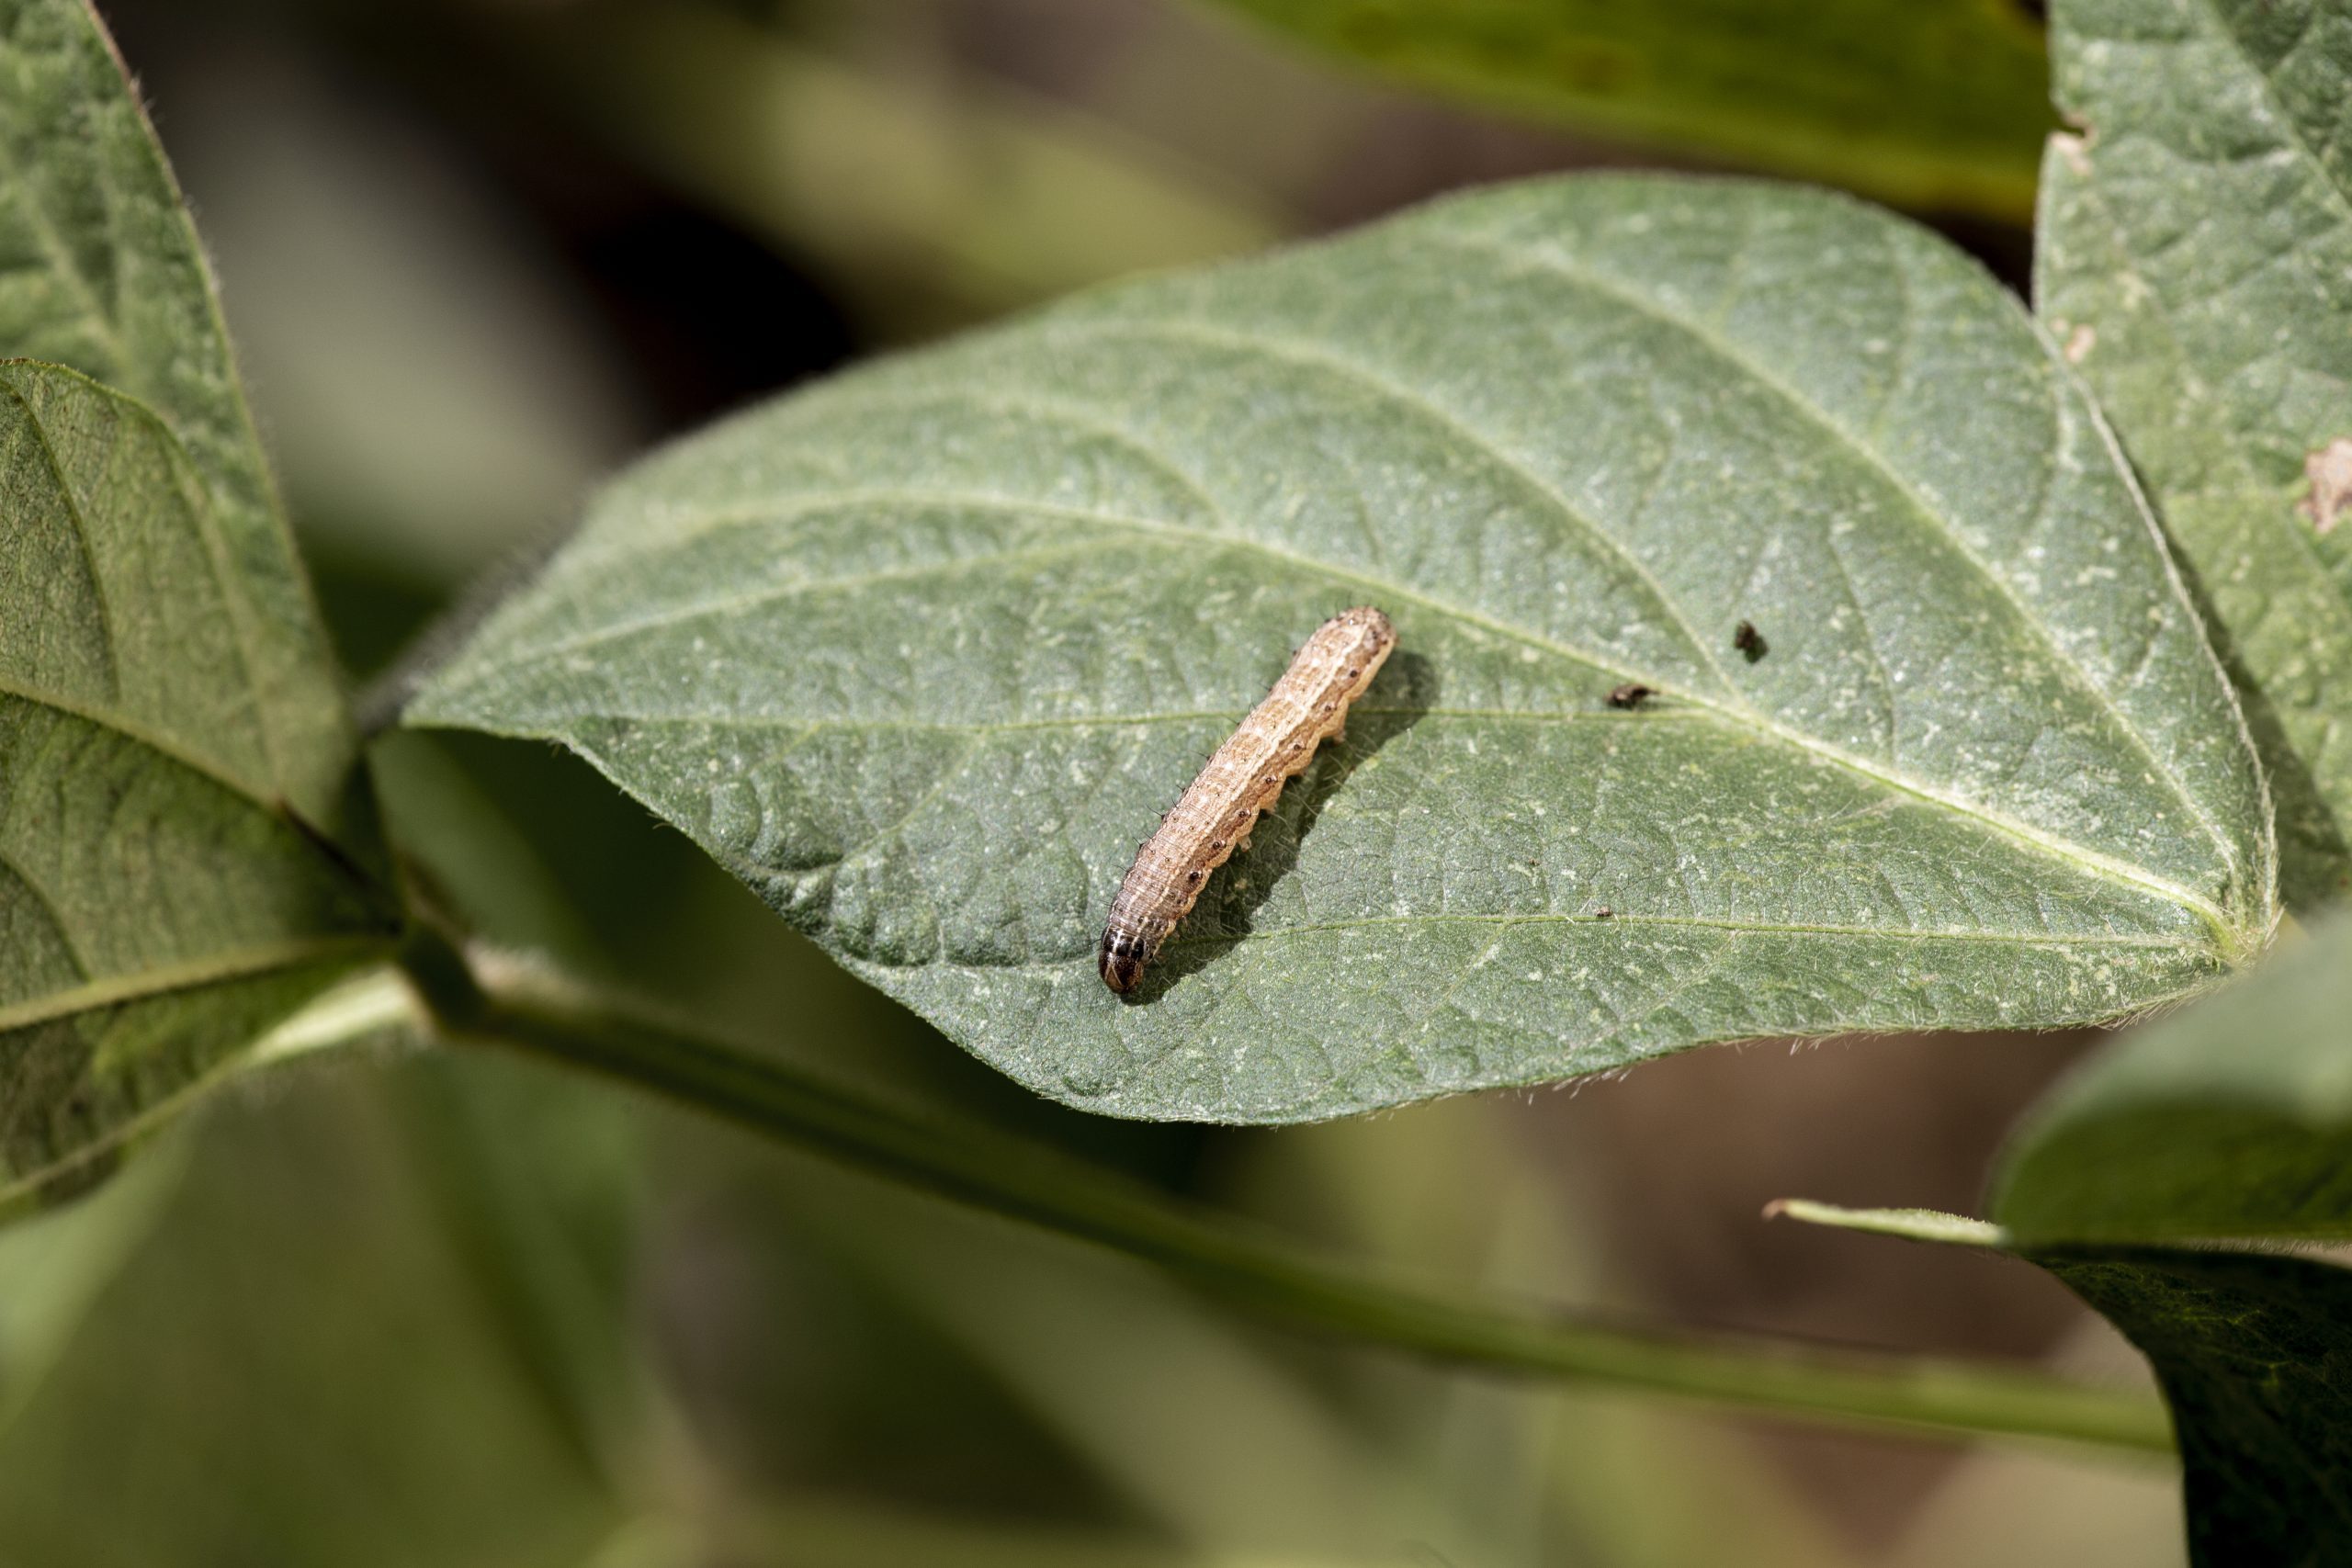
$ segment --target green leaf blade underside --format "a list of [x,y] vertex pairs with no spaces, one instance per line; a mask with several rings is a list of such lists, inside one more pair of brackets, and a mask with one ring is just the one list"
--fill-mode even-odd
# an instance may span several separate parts
[[[1931,1025],[2026,1026],[2114,1016],[2206,986],[2268,931],[2271,868],[2259,774],[2218,666],[2082,393],[1996,285],[1929,235],[1838,198],[1733,183],[1591,178],[1448,201],[1330,245],[1108,291],[768,406],[670,450],[611,488],[572,545],[419,695],[410,720],[560,739],[697,840],[844,961],[1002,1069],[1057,1098],[1122,1114],[1277,1121],[1335,1114],[1451,1090],[1575,1076],[1713,1039]],[[1134,847],[1320,618],[1356,602],[1389,611],[1401,645],[1350,722],[1206,892],[1134,1006],[1101,986],[1091,950]],[[1603,702],[1628,679],[1661,693],[1635,713]],[[1741,617],[1768,640],[1752,664],[1730,647]]]
[[2343,1325],[2352,1318],[2352,1271],[2312,1259],[2226,1253],[2119,1247],[2027,1253],[2115,1325],[2153,1363],[2171,1410],[2181,1451],[2190,1560],[2199,1568],[2311,1568],[2352,1559],[2352,1366],[2344,1351]]
[[2215,1239],[2233,1236],[2316,1239],[2352,1239],[2352,921],[2339,916],[2227,990],[2177,1015],[2118,1039],[2039,1102],[2014,1135],[1997,1177],[1993,1214],[2026,1242]]
[[209,505],[225,591],[237,600],[255,705],[248,732],[268,752],[277,788],[305,820],[366,852],[375,843],[372,823],[352,793],[356,744],[327,647],[244,401],[208,268],[183,202],[110,45],[85,0],[0,0],[0,353],[63,364],[146,403],[182,445]]
[[1967,209],[2020,220],[2030,211],[2040,140],[2050,124],[2042,35],[2022,6],[1973,0],[1837,0],[1794,8],[1770,0],[1679,0],[1672,6],[1623,6],[1577,0],[1228,0],[1226,5],[1271,28],[1430,89],[1536,118],[1711,153],[1747,165],[1826,181],[1918,209]]
[[290,817],[264,712],[270,696],[209,497],[168,429],[141,405],[66,369],[20,362],[0,366],[0,506],[8,521],[0,565],[0,1190],[14,1190],[81,1169],[234,1061],[254,1040],[388,940],[396,921],[380,890]]
[[2181,1453],[2189,1556],[2198,1568],[2317,1568],[2352,1556],[2352,1368],[2345,1356],[2343,1325],[2352,1318],[2352,1271],[2315,1259],[2217,1250],[2126,1246],[2036,1246],[1989,1224],[1929,1211],[1856,1210],[1792,1200],[1773,1208],[1793,1219],[1938,1243],[2007,1250],[2051,1272],[2101,1314],[2149,1359],[2162,1387]]
[[2352,689],[2352,530],[2335,522],[2352,515],[2352,128],[2341,109],[2352,89],[2352,8],[2334,0],[2062,0],[2052,8],[2056,97],[2086,134],[2054,139],[2044,164],[2036,272],[2037,308],[2099,397],[2222,627],[2277,792],[2288,900],[2305,908],[2352,887],[2352,732],[2344,694]]

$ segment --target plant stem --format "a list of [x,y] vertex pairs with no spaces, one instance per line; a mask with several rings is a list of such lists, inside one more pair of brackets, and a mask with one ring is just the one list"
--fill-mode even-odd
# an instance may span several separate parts
[[1844,1424],[1889,1427],[1949,1439],[1984,1436],[2055,1439],[2140,1454],[2172,1451],[2164,1409],[2144,1396],[2064,1382],[2031,1371],[1957,1361],[1839,1350],[1771,1339],[1645,1330],[1445,1295],[1400,1284],[1180,1203],[1052,1148],[974,1123],[936,1121],[814,1078],[786,1062],[711,1039],[627,1003],[488,956],[470,960],[431,937],[411,947],[403,963],[440,1028],[453,1039],[512,1048],[598,1072],[915,1189],[1095,1243],[1160,1266],[1236,1304],[1305,1327],[1463,1364],[1668,1394]]

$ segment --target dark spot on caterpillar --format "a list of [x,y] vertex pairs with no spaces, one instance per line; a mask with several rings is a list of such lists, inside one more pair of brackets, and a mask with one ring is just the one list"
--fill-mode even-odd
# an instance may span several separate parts
[[1751,622],[1743,618],[1737,623],[1732,641],[1733,647],[1744,655],[1748,662],[1752,664],[1761,660],[1769,650],[1769,646]]
[[1189,883],[1198,883],[1203,879],[1204,874],[1200,869],[1193,869],[1187,873],[1186,879]]
[[1614,708],[1630,710],[1638,708],[1645,699],[1655,694],[1653,688],[1640,682],[1630,682],[1616,687],[1608,694],[1606,700],[1609,705]]

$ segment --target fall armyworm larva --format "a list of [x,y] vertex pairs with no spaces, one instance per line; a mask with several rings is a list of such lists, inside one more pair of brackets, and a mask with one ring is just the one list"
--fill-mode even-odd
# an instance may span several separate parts
[[1247,841],[1256,817],[1272,807],[1288,779],[1302,771],[1321,741],[1341,735],[1349,707],[1367,688],[1396,643],[1394,628],[1381,610],[1363,605],[1344,611],[1321,626],[1300,649],[1288,670],[1202,769],[1138,852],[1113,904],[1100,947],[1100,970],[1106,986],[1122,995],[1133,989],[1168,936],[1193,906],[1210,874]]

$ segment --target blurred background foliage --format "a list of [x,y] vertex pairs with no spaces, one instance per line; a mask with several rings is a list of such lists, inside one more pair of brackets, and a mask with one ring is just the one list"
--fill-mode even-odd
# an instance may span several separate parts
[[[2179,1559],[2174,1476],[2067,1456],[1877,1441],[1437,1371],[1260,1328],[1126,1261],[898,1192],[530,1063],[441,1058],[389,1043],[382,1051],[289,1067],[222,1097],[97,1197],[0,1235],[0,1560],[51,1564],[593,1565],[967,1564],[2157,1564]],[[222,273],[232,325],[355,689],[379,680],[470,581],[527,569],[597,475],[658,438],[837,365],[1126,271],[1235,254],[1483,179],[1589,165],[1758,167],[1837,180],[1913,207],[2016,278],[2044,91],[2037,19],[2005,0],[1432,5],[1148,0],[107,0]],[[1758,1221],[1776,1195],[1972,1210],[1999,1132],[2083,1042],[1989,1035],[1694,1053],[1569,1094],[1458,1100],[1365,1122],[1274,1133],[1110,1123],[1035,1101],[841,973],[696,852],[561,755],[471,738],[393,734],[376,753],[390,807],[445,897],[496,936],[677,1004],[835,1075],[1045,1137],[1152,1181],[1415,1271],[1586,1305],[1859,1343],[2033,1359],[2086,1375],[2142,1376],[2127,1348],[2029,1267]]]

